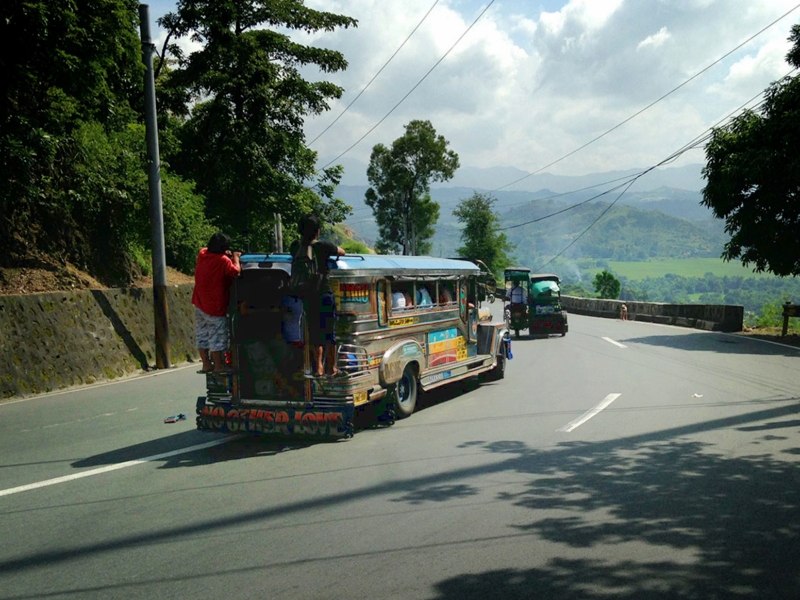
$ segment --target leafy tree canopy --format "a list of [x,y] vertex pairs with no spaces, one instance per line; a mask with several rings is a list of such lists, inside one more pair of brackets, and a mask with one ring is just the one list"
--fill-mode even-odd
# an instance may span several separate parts
[[593,284],[600,298],[609,299],[618,299],[620,294],[621,286],[621,282],[612,273],[607,270],[603,270],[602,272],[596,274]]
[[476,192],[471,197],[461,201],[453,214],[464,227],[461,234],[461,240],[463,244],[457,251],[460,257],[481,259],[496,276],[500,276],[505,268],[510,265],[511,261],[507,253],[513,249],[513,245],[509,242],[505,234],[498,231],[499,218],[492,208],[496,200],[493,196]]
[[295,223],[301,214],[313,210],[328,218],[341,218],[349,210],[341,202],[325,207],[341,177],[341,167],[315,172],[316,154],[305,145],[303,118],[327,110],[329,100],[341,97],[342,89],[328,82],[310,82],[303,79],[299,69],[313,64],[326,74],[343,70],[348,65],[341,52],[301,45],[276,29],[300,30],[306,33],[355,26],[356,19],[305,7],[301,0],[178,0],[176,11],[165,16],[160,22],[169,32],[170,40],[186,36],[202,45],[201,50],[185,56],[174,42],[166,45],[175,60],[162,87],[166,105],[174,115],[185,119],[178,131],[179,144],[174,155],[168,158],[179,173],[196,182],[198,191],[207,198],[208,213],[220,227],[230,231],[241,245],[268,248],[275,213],[281,213],[285,223]]
[[[0,254],[2,262],[26,260],[38,253],[85,264],[102,255],[109,264],[124,247],[92,248],[91,239],[94,228],[126,228],[125,208],[100,205],[119,201],[121,190],[120,168],[104,170],[114,160],[105,152],[96,152],[111,142],[115,152],[124,141],[126,125],[137,116],[133,107],[141,100],[143,66],[137,28],[137,3],[133,0],[44,0],[36,1],[8,0],[0,4],[4,49],[0,57],[0,68],[5,82],[0,95],[0,163],[4,166],[0,181]],[[96,157],[105,161],[105,165],[93,171],[90,164]],[[108,209],[101,222],[92,220]]]
[[[797,150],[800,133],[800,76],[796,75],[776,81],[767,89],[764,103],[758,111],[748,111],[737,117],[727,126],[715,130],[706,148],[707,165],[703,171],[707,184],[703,191],[703,203],[712,209],[716,217],[724,219],[726,232],[731,236],[722,255],[726,260],[740,259],[745,266],[752,264],[757,272],[768,271],[781,276],[797,276],[800,271],[800,154]],[[794,44],[786,59],[796,68],[800,68],[800,25],[794,25],[789,39]]]
[[366,191],[365,201],[373,210],[379,228],[379,239],[375,247],[381,252],[412,254],[430,253],[430,239],[435,232],[434,226],[439,216],[439,205],[430,198],[430,183],[436,181],[446,181],[452,178],[459,165],[458,155],[448,148],[449,142],[442,136],[437,134],[430,121],[414,120],[405,125],[405,134],[393,142],[390,148],[380,143],[373,148],[367,173],[371,187]]

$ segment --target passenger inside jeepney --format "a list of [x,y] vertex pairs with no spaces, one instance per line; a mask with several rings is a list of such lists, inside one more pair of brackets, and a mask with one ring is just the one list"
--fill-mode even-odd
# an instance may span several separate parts
[[406,308],[406,302],[405,295],[400,291],[392,291],[392,310],[401,310]]
[[414,308],[414,303],[412,297],[413,290],[410,282],[398,282],[396,281],[392,283],[392,308],[395,310],[410,310]]
[[433,301],[431,297],[430,293],[426,285],[421,283],[417,285],[417,306],[429,306],[433,305]]
[[444,305],[450,304],[454,302],[455,295],[453,286],[452,282],[440,281],[438,285],[439,287],[439,295],[438,300],[439,304]]

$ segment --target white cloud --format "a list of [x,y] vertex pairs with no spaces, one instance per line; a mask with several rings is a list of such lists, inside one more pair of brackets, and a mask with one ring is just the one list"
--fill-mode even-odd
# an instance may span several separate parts
[[[794,6],[793,0],[665,0],[572,0],[568,2],[516,0],[497,1],[432,73],[389,117],[385,116],[458,39],[486,5],[485,0],[442,0],[389,66],[341,119],[312,146],[325,161],[335,158],[385,117],[384,121],[346,156],[367,162],[374,143],[392,143],[411,119],[427,119],[447,138],[465,166],[507,165],[533,172],[571,152],[624,121],[692,77]],[[790,70],[784,59],[790,27],[800,19],[799,10],[762,34],[712,68],[619,128],[546,170],[556,173],[573,174],[651,166],[664,158]],[[311,35],[291,34],[299,41],[342,51],[350,65],[343,73],[323,74],[308,69],[307,77],[330,80],[346,89],[341,100],[333,103],[331,111],[308,121],[305,131],[312,140],[355,98],[431,7],[433,0],[308,0],[305,5],[358,18],[359,28]],[[683,163],[703,161],[697,152]]]
[[658,48],[668,41],[672,37],[666,27],[662,27],[656,34],[648,36],[637,45],[637,50],[650,47],[651,48]]

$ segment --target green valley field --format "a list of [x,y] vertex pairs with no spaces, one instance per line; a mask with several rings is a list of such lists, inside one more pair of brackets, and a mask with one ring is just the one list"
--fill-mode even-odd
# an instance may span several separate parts
[[657,278],[672,274],[688,277],[702,277],[709,272],[718,277],[769,278],[775,277],[768,273],[754,273],[752,269],[743,267],[740,262],[726,262],[718,258],[688,258],[686,259],[674,259],[654,260],[642,262],[622,261],[608,261],[609,269],[617,275],[626,277],[629,281],[636,281],[648,278]]

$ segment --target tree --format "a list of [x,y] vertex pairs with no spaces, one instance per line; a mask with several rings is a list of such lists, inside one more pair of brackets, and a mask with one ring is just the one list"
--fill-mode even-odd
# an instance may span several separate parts
[[[716,218],[725,219],[725,231],[732,236],[726,244],[722,256],[726,260],[740,259],[744,266],[752,264],[756,272],[769,271],[779,276],[800,275],[800,246],[797,242],[800,231],[800,154],[796,151],[800,134],[800,76],[796,75],[776,81],[766,90],[764,103],[758,111],[746,111],[724,127],[713,130],[711,139],[705,148],[707,164],[703,171],[707,183],[703,191],[703,204],[711,208]],[[794,25],[789,39],[794,44],[786,59],[793,66],[800,69],[800,25]]]
[[394,141],[389,149],[381,143],[373,147],[367,174],[371,186],[367,191],[365,197],[366,204],[372,208],[378,225],[379,237],[376,247],[379,251],[414,255],[430,251],[430,239],[435,232],[434,227],[439,215],[439,205],[429,198],[430,183],[436,181],[446,181],[452,178],[459,165],[458,155],[448,148],[449,142],[442,136],[437,134],[430,121],[413,120],[406,125],[404,135]]
[[332,194],[343,173],[339,166],[315,172],[316,154],[306,146],[303,128],[304,117],[327,111],[329,100],[341,97],[342,89],[328,81],[309,82],[302,78],[300,69],[315,65],[324,73],[340,72],[348,65],[342,53],[300,44],[276,29],[303,31],[308,34],[356,26],[356,19],[308,8],[299,0],[179,0],[175,11],[159,21],[167,29],[170,41],[185,36],[202,45],[201,49],[186,56],[173,42],[165,45],[175,60],[164,78],[163,91],[167,107],[184,120],[177,134],[180,142],[177,152],[167,160],[185,177],[196,182],[198,191],[207,198],[209,215],[244,246],[268,247],[275,213],[282,213],[284,223],[295,223],[301,214],[312,210],[327,218],[343,218],[348,210],[341,201],[334,201]]
[[504,233],[498,231],[499,217],[493,210],[493,205],[497,200],[492,196],[475,192],[471,197],[461,201],[453,214],[464,227],[461,233],[461,240],[463,244],[457,251],[459,256],[467,258],[474,258],[482,260],[496,276],[500,276],[502,272],[511,262],[507,254],[514,248]]
[[607,270],[603,270],[602,272],[596,274],[593,283],[596,291],[601,299],[618,299],[621,291],[621,283],[612,273]]
[[[133,0],[75,0],[67,2],[9,0],[0,4],[5,49],[0,56],[4,85],[0,94],[0,163],[4,168],[0,180],[0,258],[3,262],[55,256],[64,261],[108,267],[126,254],[125,236],[131,225],[129,209],[133,202],[122,190],[124,165],[106,155],[109,149],[124,161],[123,140],[127,126],[136,119],[135,103],[141,100],[143,66],[137,28],[137,3]],[[93,162],[99,155],[111,169],[95,169]],[[108,245],[96,243],[95,233],[107,234]]]

